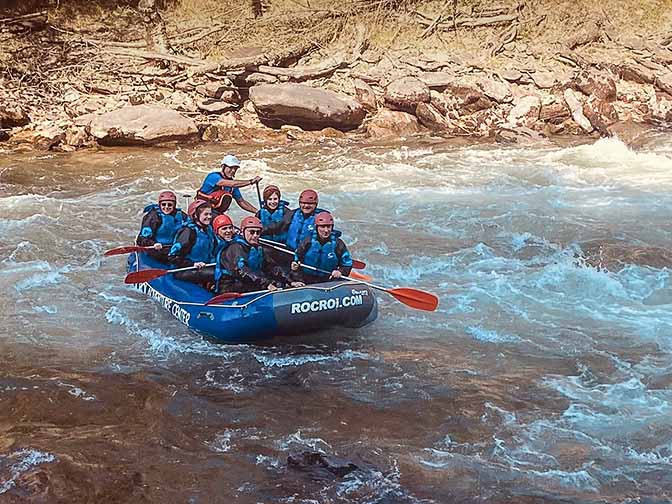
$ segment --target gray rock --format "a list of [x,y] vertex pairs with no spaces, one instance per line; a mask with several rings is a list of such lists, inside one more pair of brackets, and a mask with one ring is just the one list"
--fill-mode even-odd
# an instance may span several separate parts
[[404,77],[393,81],[386,87],[384,98],[386,104],[390,109],[414,113],[418,103],[428,103],[430,100],[430,89],[424,82],[415,77]]
[[231,83],[228,79],[224,81],[219,81],[209,82],[203,85],[196,86],[196,91],[200,94],[207,97],[216,99],[220,99],[225,92],[231,90]]
[[467,82],[452,83],[442,94],[447,98],[447,102],[461,115],[467,115],[490,108],[496,103],[486,96],[477,86]]
[[519,71],[514,69],[509,69],[507,70],[502,70],[499,74],[500,77],[505,80],[513,83],[518,82],[524,75]]
[[157,106],[143,105],[124,107],[123,108],[97,116],[90,121],[90,132],[102,145],[124,145],[153,144],[181,140],[191,140],[196,138],[198,134],[197,126],[192,119],[185,117],[173,110]]
[[451,73],[445,72],[423,72],[418,75],[418,79],[422,81],[426,86],[432,90],[442,91],[445,90],[448,85],[456,79],[455,75]]
[[537,87],[541,89],[550,89],[556,84],[557,80],[554,74],[550,72],[545,72],[536,72],[530,76]]
[[415,114],[422,125],[433,131],[443,131],[450,128],[450,123],[440,111],[430,103],[418,103]]
[[[251,87],[262,84],[274,84],[278,82],[278,78],[275,76],[263,73],[255,72],[248,75],[243,76],[240,83],[245,86]],[[235,81],[238,83],[238,80]]]
[[197,104],[198,108],[203,111],[212,114],[220,114],[229,111],[235,110],[239,107],[235,104],[229,103],[228,102],[214,99],[207,99]]
[[512,125],[525,125],[529,126],[538,120],[541,107],[541,101],[538,96],[528,95],[519,99],[509,113],[507,118],[507,122]]
[[304,452],[300,453],[293,453],[288,456],[287,461],[289,467],[313,473],[321,479],[328,473],[333,476],[342,477],[358,469],[358,466],[352,462],[335,456],[322,454],[317,452]]
[[369,121],[366,128],[369,135],[374,138],[399,137],[409,136],[420,132],[421,128],[417,118],[413,115],[405,112],[398,111],[394,111],[387,109],[380,109],[376,115]]
[[24,126],[30,123],[30,119],[24,110],[19,105],[0,105],[0,128],[10,128]]
[[371,111],[377,110],[377,103],[375,94],[371,86],[364,81],[360,79],[355,79],[353,84],[354,84],[355,93],[358,100],[366,110]]
[[66,145],[74,147],[81,147],[85,146],[90,143],[89,137],[87,133],[85,128],[80,126],[72,126],[66,130],[64,141]]
[[513,99],[509,85],[504,80],[504,82],[491,78],[486,77],[479,80],[478,85],[485,95],[499,103],[510,103]]
[[657,75],[655,81],[655,85],[662,91],[666,93],[672,97],[672,75],[671,71],[666,73]]
[[564,99],[571,113],[574,120],[585,132],[590,133],[594,129],[591,123],[585,116],[583,112],[583,104],[576,92],[569,88],[564,91]]
[[300,84],[287,83],[254,86],[250,90],[250,98],[261,121],[266,125],[277,128],[285,124],[300,126],[303,130],[317,130],[329,127],[344,131],[356,128],[361,124],[366,114],[364,107],[354,98],[327,90],[314,88]]
[[596,97],[602,100],[611,102],[617,99],[617,92],[616,83],[612,76],[606,73],[597,73],[584,71],[577,76],[575,83],[576,85],[584,94]]

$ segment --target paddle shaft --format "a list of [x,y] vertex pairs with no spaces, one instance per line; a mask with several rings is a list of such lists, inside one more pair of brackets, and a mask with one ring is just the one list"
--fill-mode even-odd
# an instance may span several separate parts
[[[170,274],[178,272],[186,271],[195,269],[199,269],[194,266],[189,266],[191,267],[185,267],[176,269],[164,270],[167,272],[163,274]],[[216,263],[209,263],[204,266],[205,267],[216,266]]]
[[259,182],[256,182],[255,184],[259,202],[260,207],[260,211],[263,207],[263,202],[259,186]]
[[[280,251],[293,255],[294,252],[286,248],[282,243],[271,240],[260,238],[260,244],[268,246]],[[353,259],[353,264],[352,268],[357,269],[366,269],[366,264],[365,262]]]
[[[331,272],[324,270],[302,263],[297,263],[302,267],[310,269],[314,271],[322,273],[327,275],[331,275]],[[262,244],[266,246],[274,249],[279,251],[283,251],[294,254],[292,252],[286,249],[285,249],[271,245],[268,243],[264,243]]]

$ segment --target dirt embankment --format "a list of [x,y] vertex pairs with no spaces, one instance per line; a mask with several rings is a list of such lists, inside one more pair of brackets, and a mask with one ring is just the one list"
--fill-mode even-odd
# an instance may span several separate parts
[[350,0],[337,3],[319,0],[265,0],[261,1],[175,0],[155,10],[152,0],[59,1],[57,6],[36,0],[0,14],[0,137],[9,146],[67,151],[102,144],[154,144],[168,141],[275,142],[394,138],[426,134],[505,142],[530,141],[558,135],[618,135],[628,140],[646,128],[669,126],[672,118],[672,13],[661,0],[611,0],[607,2],[531,0],[515,1]]

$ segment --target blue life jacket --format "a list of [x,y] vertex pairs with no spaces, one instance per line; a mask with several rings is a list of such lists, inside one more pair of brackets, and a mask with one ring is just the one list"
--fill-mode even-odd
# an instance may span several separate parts
[[309,216],[306,218],[300,208],[295,211],[291,222],[287,232],[286,244],[292,249],[295,250],[301,242],[315,231],[315,216],[324,210],[318,208]]
[[221,255],[227,248],[231,244],[237,241],[238,237],[235,235],[231,241],[226,241],[217,237],[218,244],[217,247],[217,251],[215,257],[216,266],[215,267],[215,282],[219,282],[220,279],[224,276],[231,276],[231,272],[225,268],[221,264]]
[[212,259],[215,252],[216,240],[214,233],[211,226],[208,226],[205,231],[199,226],[192,222],[186,225],[188,227],[196,232],[196,240],[186,258],[194,263],[199,262],[209,263]]
[[246,265],[252,270],[256,272],[261,271],[264,263],[264,254],[263,250],[261,246],[254,247],[250,245],[247,241],[242,238],[239,238],[240,242],[249,249],[246,259],[242,257],[239,257],[237,267],[241,268]]
[[333,231],[328,240],[323,244],[319,242],[316,230],[312,235],[310,246],[306,252],[303,261],[304,264],[329,272],[329,274],[318,272],[304,267],[302,271],[314,276],[327,276],[339,266],[339,259],[336,254],[337,238],[342,234],[338,231]]
[[[288,202],[281,200],[277,209],[272,212],[265,207],[267,206],[262,207],[259,212],[259,218],[261,221],[264,228],[268,227],[272,224],[282,220],[288,208]],[[281,243],[285,243],[287,236],[287,231],[282,233],[273,235],[265,236],[267,239]]]
[[[161,224],[154,237],[155,241],[164,245],[171,245],[177,232],[188,220],[184,213],[178,207],[173,214],[166,214],[161,211],[159,205],[152,204],[145,207],[143,211],[145,214],[155,209],[161,219]],[[144,238],[151,238],[153,233],[150,227],[144,226],[139,234]]]

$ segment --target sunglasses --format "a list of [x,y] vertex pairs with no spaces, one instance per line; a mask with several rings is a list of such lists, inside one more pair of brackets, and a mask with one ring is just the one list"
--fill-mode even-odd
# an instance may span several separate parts
[[174,207],[175,205],[175,203],[169,202],[162,202],[161,204],[160,202],[160,207]]
[[259,235],[261,234],[261,230],[257,229],[247,229],[246,231],[253,235]]

